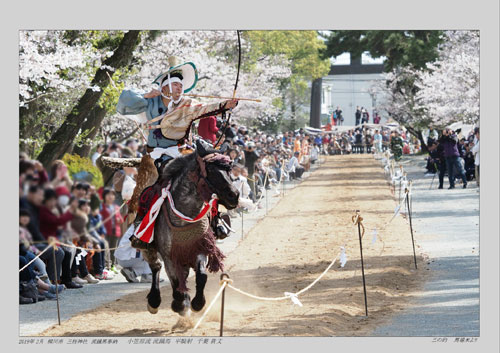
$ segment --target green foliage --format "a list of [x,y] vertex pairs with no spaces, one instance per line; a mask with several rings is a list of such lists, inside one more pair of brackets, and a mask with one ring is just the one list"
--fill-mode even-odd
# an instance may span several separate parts
[[307,80],[313,80],[317,78],[325,76],[329,71],[330,66],[328,60],[320,57],[321,52],[325,49],[325,44],[318,37],[316,31],[244,31],[244,37],[251,42],[251,51],[249,60],[257,60],[270,55],[284,55],[287,59],[291,60],[292,70],[292,74]]
[[75,154],[65,154],[62,159],[64,161],[68,168],[69,175],[72,177],[76,174],[80,172],[85,171],[92,175],[92,180],[90,183],[98,188],[104,185],[102,175],[100,171],[97,167],[92,164],[90,158],[85,157],[83,158]]
[[390,71],[398,66],[410,66],[419,69],[425,69],[426,63],[434,61],[438,56],[437,47],[443,40],[442,31],[434,30],[413,30],[399,31],[377,30],[366,31],[364,30],[345,30],[341,31],[332,31],[328,34],[322,35],[326,40],[327,49],[322,52],[324,58],[334,57],[346,52],[350,52],[352,57],[360,57],[363,52],[368,51],[372,57],[377,58],[377,57],[386,56],[385,67],[385,71]]
[[[290,62],[292,75],[280,81],[280,89],[283,97],[281,103],[282,111],[285,111],[287,107],[292,111],[292,119],[287,127],[294,127],[297,123],[301,124],[307,120],[306,113],[302,111],[302,107],[308,105],[310,100],[310,91],[308,87],[308,82],[327,75],[330,69],[330,64],[329,60],[321,55],[326,49],[324,42],[319,38],[316,31],[244,31],[244,38],[251,42],[251,51],[248,53],[249,59],[245,55],[246,61],[254,62],[261,60],[269,56],[281,55]],[[280,119],[280,123],[285,124],[284,119]]]

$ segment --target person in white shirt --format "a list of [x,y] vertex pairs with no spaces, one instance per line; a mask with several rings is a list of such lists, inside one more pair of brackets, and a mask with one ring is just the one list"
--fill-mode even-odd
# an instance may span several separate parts
[[319,152],[319,150],[318,145],[315,143],[314,142],[313,147],[311,150],[311,162],[313,165],[318,158]]
[[294,153],[294,155],[290,159],[286,167],[286,169],[289,174],[291,179],[300,179],[302,175],[305,170],[305,168],[300,165],[298,159],[298,157],[300,153],[298,151]]
[[103,152],[104,150],[104,145],[102,144],[98,144],[94,153],[91,158],[93,165],[96,165],[96,161]]
[[[249,185],[247,179],[241,174],[244,168],[240,164],[236,164],[231,171],[230,176],[234,186],[237,188],[240,194],[239,198],[238,207],[242,207],[246,208],[251,211],[256,208],[252,201],[249,197],[250,190],[251,190]],[[230,211],[230,215],[232,214]]]
[[[123,267],[121,273],[129,283],[133,283],[144,282],[148,283],[152,281],[151,270],[147,262],[143,258],[141,252],[137,249],[131,247],[129,238],[134,233],[134,227],[132,224],[125,234],[121,238],[117,248],[114,253],[114,255],[118,264]],[[139,276],[142,278],[139,280]]]

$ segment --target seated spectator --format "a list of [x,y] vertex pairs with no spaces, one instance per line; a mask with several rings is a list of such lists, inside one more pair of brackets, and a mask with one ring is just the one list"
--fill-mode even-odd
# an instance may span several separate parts
[[[99,250],[99,243],[91,237],[87,230],[89,223],[88,217],[90,210],[89,201],[85,199],[80,199],[78,202],[78,207],[71,221],[71,227],[75,234],[73,241],[74,245],[87,249],[95,249]],[[83,284],[88,283],[94,284],[100,281],[96,279],[88,272],[87,263],[88,260],[94,257],[94,251],[90,250],[86,250],[87,255],[84,256],[80,255],[80,261],[75,259],[72,265],[72,280],[77,283]],[[102,270],[99,256],[96,256],[97,260],[97,266]],[[81,249],[77,249],[76,256],[81,253]],[[79,272],[80,277],[78,277],[77,272]]]
[[[27,196],[20,199],[20,209],[25,209],[29,214],[29,220],[27,226],[25,226],[32,238],[35,247],[41,252],[49,245],[45,237],[40,230],[40,217],[39,210],[42,205],[44,194],[44,189],[37,185],[32,185],[29,190]],[[66,256],[66,252],[61,248],[57,247],[55,251],[55,264],[54,261],[54,249],[52,248],[44,252],[40,258],[47,264],[47,274],[54,285],[60,278],[61,271],[68,275],[64,278],[70,282],[71,282],[70,273],[70,263],[65,264],[64,259]],[[57,279],[55,276],[54,272],[57,274]],[[71,253],[69,255],[71,258]]]
[[301,177],[305,170],[306,169],[301,166],[300,165],[298,159],[300,153],[298,152],[294,152],[294,154],[292,158],[291,157],[286,167],[286,169],[292,179],[302,180],[301,179]]

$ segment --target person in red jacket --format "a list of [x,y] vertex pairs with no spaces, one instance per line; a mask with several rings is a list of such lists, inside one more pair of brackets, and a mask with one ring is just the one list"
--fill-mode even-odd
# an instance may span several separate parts
[[[110,188],[105,188],[103,191],[103,203],[101,211],[101,214],[106,232],[106,240],[108,241],[110,249],[116,248],[119,240],[122,236],[121,231],[121,224],[125,221],[120,213],[120,207],[114,203],[115,199],[115,191]],[[116,273],[118,273],[114,265],[115,263],[114,250],[110,250],[111,256],[111,270]]]
[[57,237],[59,228],[66,225],[70,221],[73,219],[73,215],[76,211],[78,203],[73,202],[67,211],[61,214],[58,213],[57,204],[57,193],[52,189],[46,189],[44,193],[44,199],[42,204],[39,208],[40,230],[43,236],[47,239],[50,237]]
[[198,134],[204,139],[209,141],[213,143],[215,143],[217,139],[216,134],[219,130],[216,125],[217,119],[216,121],[216,116],[209,116],[209,117],[201,119],[198,126]]

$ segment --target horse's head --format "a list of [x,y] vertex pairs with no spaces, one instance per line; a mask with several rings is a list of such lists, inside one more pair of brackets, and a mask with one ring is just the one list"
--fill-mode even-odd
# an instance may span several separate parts
[[230,158],[220,153],[220,151],[214,149],[207,143],[202,140],[196,140],[196,149],[197,159],[200,166],[201,172],[208,184],[211,190],[218,195],[219,203],[223,205],[228,209],[234,209],[238,206],[239,192],[233,185],[229,175],[232,165]]

